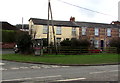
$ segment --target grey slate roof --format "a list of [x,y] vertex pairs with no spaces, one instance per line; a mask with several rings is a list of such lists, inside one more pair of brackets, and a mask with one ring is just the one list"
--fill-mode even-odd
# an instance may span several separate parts
[[[115,24],[110,24],[100,23],[86,22],[81,22],[77,21],[73,22],[69,21],[61,21],[55,20],[53,21],[55,26],[62,26],[75,27],[89,27],[87,28],[91,27],[92,29],[92,27],[105,28],[120,28],[120,26],[119,26]],[[42,19],[34,18],[30,18],[29,21],[32,20],[35,25],[47,25],[48,21],[47,19]],[[50,26],[51,24],[51,19],[50,21]]]

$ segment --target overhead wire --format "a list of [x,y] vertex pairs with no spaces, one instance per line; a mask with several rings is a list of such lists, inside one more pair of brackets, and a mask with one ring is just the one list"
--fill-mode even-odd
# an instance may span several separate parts
[[73,4],[60,0],[57,1],[59,1],[66,4],[79,8],[89,11],[97,13],[108,16],[112,17],[117,18],[117,17],[107,14],[97,11],[83,7]]

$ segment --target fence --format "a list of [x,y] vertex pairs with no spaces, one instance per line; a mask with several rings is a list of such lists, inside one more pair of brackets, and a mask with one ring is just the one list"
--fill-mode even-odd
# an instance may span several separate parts
[[[79,55],[79,54],[93,54],[93,53],[117,53],[117,48],[116,47],[106,47],[106,48],[102,48],[102,49],[101,48],[93,49],[93,48],[80,48],[80,47],[58,47],[57,52],[58,54],[66,54],[66,55],[71,55],[71,54],[74,54],[74,55]],[[48,49],[44,49],[44,53],[50,53],[50,54],[54,54],[57,51],[54,49],[54,47],[49,47]],[[102,50],[103,49],[103,50]]]

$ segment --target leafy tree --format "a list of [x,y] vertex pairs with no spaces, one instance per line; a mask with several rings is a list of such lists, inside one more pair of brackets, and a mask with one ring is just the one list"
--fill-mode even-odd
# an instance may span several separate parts
[[60,43],[62,47],[63,46],[67,46],[78,47],[89,47],[90,45],[90,44],[89,40],[85,39],[79,39],[73,38],[70,40],[64,40]]
[[27,54],[31,53],[32,47],[31,49],[32,45],[32,40],[31,36],[26,33],[21,33],[23,34],[18,35],[16,42],[18,46],[18,50],[19,49],[21,53],[26,54]]
[[64,46],[71,46],[71,40],[65,39],[59,43],[61,44],[59,45]]
[[111,39],[109,44],[111,48],[112,47],[116,47],[117,48],[117,52],[120,53],[120,38],[115,38]]
[[2,42],[12,43],[15,42],[16,34],[15,36],[16,32],[17,31],[11,30],[2,30]]

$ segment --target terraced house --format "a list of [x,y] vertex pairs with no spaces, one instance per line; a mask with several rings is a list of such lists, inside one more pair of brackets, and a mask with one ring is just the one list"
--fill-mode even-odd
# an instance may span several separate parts
[[[120,37],[120,27],[119,22],[117,23],[113,22],[110,24],[99,23],[85,22],[81,22],[75,21],[75,19],[76,18],[72,17],[71,16],[70,21],[61,21],[55,20],[53,21],[54,25],[55,32],[55,36],[58,43],[63,40],[66,39],[76,38],[79,39],[89,39],[91,43],[91,44],[95,45],[96,48],[103,47],[107,47],[109,45],[109,41],[113,38],[117,38]],[[31,34],[34,39],[38,39],[47,38],[48,26],[47,28],[48,22],[48,20],[46,19],[30,18],[29,21],[29,34]],[[53,33],[51,21],[50,20],[49,33],[49,42],[53,42]]]

